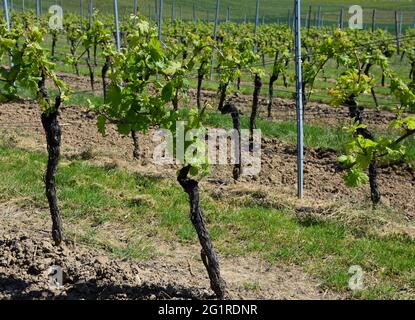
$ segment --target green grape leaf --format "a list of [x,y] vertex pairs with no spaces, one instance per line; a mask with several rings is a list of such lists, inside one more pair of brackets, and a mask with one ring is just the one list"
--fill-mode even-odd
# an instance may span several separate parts
[[355,169],[350,169],[344,177],[345,182],[348,187],[359,187],[363,185],[368,183],[369,179],[368,175],[365,173],[360,169],[353,168]]
[[173,97],[173,90],[174,90],[172,82],[169,82],[163,87],[162,92],[162,97],[165,102],[171,101],[171,100]]
[[129,135],[131,133],[132,127],[130,124],[118,123],[117,126],[118,132],[123,135]]
[[99,115],[97,119],[97,125],[99,133],[102,133],[100,134],[105,135],[106,131],[106,119],[103,115]]
[[111,105],[115,106],[119,106],[121,104],[122,98],[122,93],[121,88],[117,85],[111,85],[108,90],[108,101]]

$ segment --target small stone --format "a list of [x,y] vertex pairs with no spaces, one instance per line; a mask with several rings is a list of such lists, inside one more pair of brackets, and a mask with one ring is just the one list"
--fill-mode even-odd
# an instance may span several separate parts
[[95,263],[97,263],[103,265],[108,263],[109,261],[110,260],[106,257],[104,256],[100,256],[95,259]]

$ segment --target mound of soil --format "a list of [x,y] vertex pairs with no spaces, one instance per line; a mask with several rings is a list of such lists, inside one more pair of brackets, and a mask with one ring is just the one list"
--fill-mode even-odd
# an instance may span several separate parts
[[[304,184],[305,198],[330,202],[338,201],[348,202],[359,206],[370,203],[370,189],[368,185],[358,188],[348,188],[343,180],[344,172],[340,171],[337,162],[337,153],[332,150],[313,149],[305,148],[304,174],[305,178]],[[297,158],[295,146],[291,146],[274,139],[263,139],[262,146],[262,163],[261,172],[258,176],[242,178],[241,183],[247,183],[255,185],[264,185],[274,189],[276,194],[282,192],[295,197],[297,176]],[[378,182],[383,204],[398,211],[402,211],[409,219],[415,219],[415,171],[410,165],[404,164],[379,169]],[[232,170],[228,167],[214,166],[212,176],[225,180],[232,176]]]
[[[133,158],[133,142],[131,137],[124,137],[118,134],[114,127],[109,126],[105,138],[97,131],[95,115],[75,107],[67,107],[62,109],[60,120],[62,124],[62,156],[68,159],[83,158],[105,165],[115,163],[119,165],[123,163],[129,169],[158,174],[161,168],[152,164],[152,158],[155,144],[152,140],[151,133],[147,135],[139,135],[140,155],[140,162]],[[348,188],[341,177],[345,174],[337,169],[337,153],[333,150],[312,149],[308,148],[305,151],[305,197],[331,202],[340,200],[358,204],[368,203],[370,194],[368,186],[354,189]],[[296,169],[296,153],[295,146],[286,144],[275,139],[262,139],[262,168],[259,176],[242,178],[238,183],[243,185],[250,184],[257,186],[266,185],[274,188],[276,193],[287,193],[295,196],[297,174]],[[45,140],[40,121],[40,112],[38,107],[30,102],[23,102],[0,105],[0,128],[4,135],[15,133],[19,135],[17,139],[18,147],[45,151]],[[409,164],[379,169],[379,188],[385,205],[402,212],[410,219],[415,218],[415,171]],[[211,187],[216,188],[218,184],[232,184],[232,166],[226,165],[212,166],[212,174],[209,181],[214,181]],[[177,168],[172,166],[162,167],[163,174],[170,175],[174,179]]]
[[[0,222],[2,226],[0,230],[0,299],[110,299],[125,300],[138,299],[142,300],[171,299],[213,299],[205,269],[200,259],[194,259],[200,249],[196,246],[169,246],[163,249],[168,244],[160,244],[159,249],[165,253],[151,261],[141,262],[116,259],[99,250],[68,241],[58,248],[51,244],[50,234],[47,230],[50,222],[39,219],[39,212],[23,210],[2,205],[0,209]],[[286,266],[282,267],[273,266],[252,257],[246,257],[239,259],[221,259],[221,264],[223,276],[227,282],[231,297],[239,299],[340,299],[341,295],[321,288],[320,284],[297,267]],[[63,286],[58,288],[51,283],[51,266],[60,266],[63,277]],[[254,288],[246,288],[248,284],[255,284]]]
[[[0,239],[0,299],[200,299],[211,298],[204,289],[192,287],[184,288],[177,284],[160,279],[159,283],[149,283],[141,280],[140,276],[142,267],[137,264],[109,259],[109,258],[81,247],[66,243],[60,247],[53,247],[47,239],[39,239],[26,232],[20,232],[12,236],[3,235]],[[51,266],[59,266],[63,271],[63,284],[61,288],[54,286],[50,279]]]

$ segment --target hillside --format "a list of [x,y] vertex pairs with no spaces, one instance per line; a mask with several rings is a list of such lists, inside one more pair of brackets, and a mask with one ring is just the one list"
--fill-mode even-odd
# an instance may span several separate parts
[[[413,26],[415,13],[415,7],[412,0],[398,0],[394,1],[380,0],[375,2],[367,0],[359,1],[364,10],[364,22],[366,25],[371,23],[371,17],[373,8],[377,10],[377,20],[379,24],[384,24],[393,25],[394,21],[394,10],[403,11],[404,26]],[[183,19],[193,19],[193,6],[195,4],[196,14],[199,19],[207,19],[208,14],[211,20],[214,16],[216,1],[214,0],[205,1],[185,0],[165,0],[163,7],[164,16],[170,18],[172,1],[174,1],[176,18],[180,16],[180,7]],[[313,8],[312,19],[320,5],[321,6],[322,14],[326,23],[337,21],[340,8],[344,8],[346,14],[349,6],[356,4],[356,2],[351,0],[340,1],[336,0],[307,0],[302,1],[303,13],[303,18],[305,19],[310,4]],[[265,21],[281,22],[282,23],[287,21],[288,11],[293,9],[294,0],[282,0],[278,1],[270,0],[262,0],[260,7],[260,16],[265,17]],[[229,7],[231,14],[231,19],[244,20],[245,14],[251,22],[255,16],[255,12],[256,0],[220,0],[221,14],[221,19],[226,20],[227,8]],[[42,0],[43,12],[46,12],[49,6],[56,3],[61,3],[65,10],[78,12],[80,1],[76,0]],[[154,9],[159,0],[139,0],[138,2],[142,12],[147,16],[151,12],[154,17]],[[94,6],[104,12],[112,13],[113,7],[113,0],[105,0],[103,1],[95,1]],[[133,10],[134,0],[118,0],[121,15]],[[19,10],[22,8],[22,1],[13,1],[13,7]],[[31,1],[30,3],[26,3],[26,8],[35,9],[35,1]],[[82,0],[85,13],[88,7],[88,0]]]

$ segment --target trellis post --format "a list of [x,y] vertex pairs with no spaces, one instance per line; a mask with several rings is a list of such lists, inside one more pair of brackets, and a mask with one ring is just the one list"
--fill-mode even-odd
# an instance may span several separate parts
[[116,35],[116,48],[117,52],[120,52],[121,48],[120,37],[119,23],[118,6],[118,0],[114,0],[113,5],[114,3],[114,15],[115,19]]
[[295,17],[295,53],[296,75],[296,102],[297,124],[297,182],[298,196],[301,200],[304,195],[303,185],[304,187],[304,144],[303,111],[303,94],[302,71],[301,43],[301,0],[296,0]]
[[[8,4],[8,0],[3,0],[4,10],[4,15],[5,17],[7,30],[10,31],[11,26],[10,21],[9,11]],[[9,55],[9,67],[12,68],[12,56],[10,52]]]
[[162,38],[162,31],[163,13],[163,0],[159,0],[159,6],[158,19],[159,17],[158,24],[158,37],[161,42]]
[[[217,30],[219,19],[220,1],[221,0],[216,0],[216,11],[214,27],[214,40],[216,44],[217,38]],[[214,55],[214,50],[212,50],[211,61],[210,76],[210,80],[213,80],[213,73]]]

